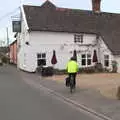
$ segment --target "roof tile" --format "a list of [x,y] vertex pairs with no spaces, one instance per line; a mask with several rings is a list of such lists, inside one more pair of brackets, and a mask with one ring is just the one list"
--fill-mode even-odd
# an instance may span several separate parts
[[48,1],[47,1],[41,6],[31,6],[23,5],[24,9],[29,28],[33,31],[46,31],[63,32],[78,33],[82,32],[89,33],[93,33],[100,34],[104,40],[104,41],[108,46],[111,51],[116,55],[116,54],[120,54],[120,27],[118,27],[120,22],[120,14],[110,13],[100,12],[102,13],[95,13],[91,11],[75,9],[59,8],[58,9],[55,5]]

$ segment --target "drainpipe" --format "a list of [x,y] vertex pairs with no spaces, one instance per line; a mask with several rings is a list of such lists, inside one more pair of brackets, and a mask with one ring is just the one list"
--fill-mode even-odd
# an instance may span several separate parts
[[96,38],[98,50],[98,62],[101,63],[101,59],[100,48],[100,36],[98,35],[96,35]]

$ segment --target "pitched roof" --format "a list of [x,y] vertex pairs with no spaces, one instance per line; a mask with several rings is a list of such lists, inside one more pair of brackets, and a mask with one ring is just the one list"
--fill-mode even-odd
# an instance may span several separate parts
[[87,33],[94,33],[99,35],[102,36],[103,39],[106,44],[113,54],[116,55],[120,54],[120,29],[119,25],[120,21],[120,14],[102,12],[98,14],[99,13],[94,13],[91,11],[75,9],[59,8],[55,6],[55,5],[48,1],[47,1],[41,6],[31,6],[25,5],[23,6],[25,13],[27,21],[29,28],[29,30],[34,31],[46,31],[63,32],[78,33],[82,32]]

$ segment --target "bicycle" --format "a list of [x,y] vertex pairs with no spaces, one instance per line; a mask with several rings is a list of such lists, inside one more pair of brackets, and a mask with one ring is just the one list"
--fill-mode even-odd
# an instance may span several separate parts
[[70,93],[72,93],[74,88],[75,88],[74,83],[74,76],[72,75],[71,74],[69,80],[70,78]]

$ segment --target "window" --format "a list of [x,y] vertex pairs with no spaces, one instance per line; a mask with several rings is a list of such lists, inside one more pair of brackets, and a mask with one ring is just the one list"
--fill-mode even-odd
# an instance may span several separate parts
[[82,54],[81,59],[82,57],[81,65],[83,66],[87,66],[91,65],[91,54]]
[[83,34],[75,34],[74,37],[74,42],[77,43],[83,43]]
[[85,66],[86,64],[86,55],[84,53],[82,56],[82,66]]
[[38,66],[45,65],[46,65],[46,54],[44,53],[38,53],[37,56],[37,64]]
[[91,65],[91,55],[89,54],[87,54],[87,65]]
[[104,65],[105,67],[109,67],[109,55],[104,55]]

